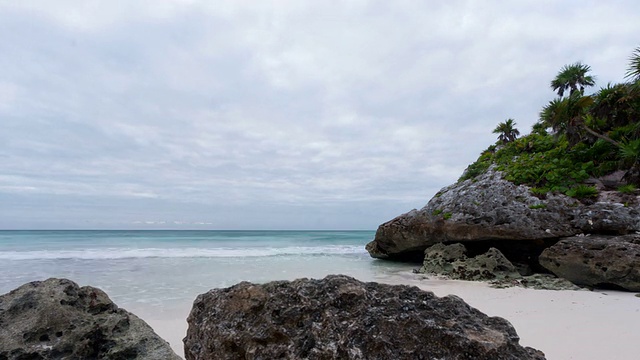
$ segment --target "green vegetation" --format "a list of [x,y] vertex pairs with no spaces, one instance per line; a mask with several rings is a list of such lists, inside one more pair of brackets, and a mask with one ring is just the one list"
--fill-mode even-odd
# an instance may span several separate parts
[[598,191],[594,186],[590,186],[582,184],[580,184],[565,192],[568,196],[579,199],[592,198],[597,197]]
[[514,128],[516,124],[514,120],[510,118],[505,121],[506,122],[499,123],[497,127],[492,132],[499,135],[497,140],[505,144],[514,141],[520,134],[518,129]]
[[628,185],[619,186],[617,190],[622,193],[634,193],[637,189],[637,187],[635,185],[631,184],[626,184]]
[[519,138],[513,118],[499,124],[493,132],[499,134],[497,142],[481,153],[477,161],[468,167],[460,180],[472,179],[485,172],[493,164],[503,173],[506,179],[515,183],[531,186],[534,194],[542,198],[549,192],[563,193],[581,199],[598,196],[595,187],[584,185],[585,179],[607,175],[618,170],[626,171],[624,179],[630,186],[623,191],[634,191],[640,184],[640,47],[633,52],[626,75],[629,82],[618,84],[608,84],[593,94],[584,95],[585,88],[593,86],[595,82],[588,65],[577,63],[563,67],[550,84],[558,96],[541,109],[539,116],[539,121],[534,125],[530,134]]
[[436,216],[441,215],[442,215],[443,219],[446,220],[450,219],[452,217],[452,213],[448,212],[445,213],[444,214],[442,209],[435,209],[437,210],[433,210],[432,215]]
[[542,204],[530,205],[529,208],[532,209],[542,209],[546,208],[546,204],[544,204],[540,203]]
[[584,94],[584,86],[591,86],[595,85],[595,81],[593,77],[586,74],[591,70],[590,66],[578,62],[570,65],[565,65],[559,72],[554,80],[552,80],[551,85],[554,91],[557,91],[558,96],[563,97],[565,90],[570,90],[570,95],[572,95],[578,91],[578,86],[580,94]]

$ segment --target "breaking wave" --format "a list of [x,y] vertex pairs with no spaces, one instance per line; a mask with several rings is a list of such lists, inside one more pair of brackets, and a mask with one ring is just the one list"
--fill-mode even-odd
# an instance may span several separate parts
[[0,260],[32,260],[79,259],[84,260],[148,258],[225,258],[291,256],[320,255],[345,255],[366,253],[362,245],[331,245],[310,247],[298,246],[274,248],[266,247],[242,248],[198,248],[194,247],[184,248],[99,248],[68,250],[0,251]]

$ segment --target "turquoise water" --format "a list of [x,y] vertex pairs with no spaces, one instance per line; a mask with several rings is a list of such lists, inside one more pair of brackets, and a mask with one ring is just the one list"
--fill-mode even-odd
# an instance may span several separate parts
[[274,280],[289,280],[302,277],[320,278],[330,274],[346,274],[369,282],[394,271],[407,269],[407,265],[371,259],[363,247],[374,237],[374,231],[0,231],[0,293],[5,293],[27,282],[52,277],[68,278],[82,285],[91,285],[104,289],[116,303],[123,307],[142,308],[155,313],[161,313],[192,302],[197,295],[213,288],[230,286],[241,281],[264,282]]

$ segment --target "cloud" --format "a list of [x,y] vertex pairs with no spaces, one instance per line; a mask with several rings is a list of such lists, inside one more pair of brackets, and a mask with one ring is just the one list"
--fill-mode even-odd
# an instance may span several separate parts
[[[622,80],[628,56],[636,45],[640,25],[634,15],[640,8],[635,2],[584,2],[579,8],[554,1],[416,3],[412,1],[299,2],[287,1],[251,3],[165,0],[151,3],[115,1],[0,2],[0,52],[0,113],[3,129],[0,133],[0,195],[8,200],[0,205],[4,220],[0,227],[78,227],[193,226],[200,222],[214,228],[370,228],[413,207],[421,207],[438,189],[456,180],[468,163],[495,140],[491,130],[506,118],[515,118],[521,132],[528,132],[541,106],[554,96],[547,84],[561,66],[579,60],[591,65],[600,86]],[[62,208],[73,216],[54,215]]]

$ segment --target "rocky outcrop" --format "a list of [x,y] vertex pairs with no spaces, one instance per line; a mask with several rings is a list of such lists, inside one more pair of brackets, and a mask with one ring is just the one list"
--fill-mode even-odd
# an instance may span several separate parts
[[466,247],[461,243],[457,243],[446,245],[442,243],[438,243],[425,250],[425,255],[422,267],[413,271],[417,273],[439,275],[452,279],[479,281],[488,281],[492,287],[501,288],[518,286],[519,287],[553,290],[579,290],[582,289],[565,279],[549,274],[532,274],[527,267],[517,267],[512,263],[496,248],[490,248],[484,253],[468,258]]
[[444,275],[451,279],[472,280],[516,279],[521,277],[515,266],[498,250],[494,248],[490,248],[486,253],[471,257],[466,257],[466,249],[463,244],[459,243],[447,245],[440,243],[426,249],[423,266],[417,271],[421,273]]
[[186,359],[415,359],[545,359],[541,352],[518,345],[519,339],[513,327],[503,318],[489,317],[454,296],[439,298],[416,287],[363,283],[347,276],[329,276],[321,280],[300,279],[291,282],[281,281],[258,285],[245,282],[226,289],[215,289],[198,296],[188,319],[189,327],[184,341]]
[[539,258],[540,264],[558,276],[580,285],[595,287],[610,287],[619,288],[631,291],[640,291],[640,235],[629,235],[627,236],[579,236],[563,239],[556,244],[544,250]]
[[88,286],[80,287],[74,282],[64,279],[49,279],[47,280],[28,283],[0,297],[0,359],[155,359],[180,359],[171,349],[168,343],[163,340],[143,321],[134,315],[116,306],[102,290]]
[[518,186],[502,178],[501,173],[492,168],[481,176],[446,187],[439,192],[420,210],[413,210],[379,226],[374,239],[366,247],[372,257],[398,259],[410,258],[419,259],[426,248],[439,242],[461,242],[502,241],[503,246],[498,248],[509,257],[506,248],[510,243],[519,246],[527,242],[542,242],[585,233],[627,234],[640,230],[640,210],[637,197],[617,203],[615,192],[601,191],[599,199],[587,204],[561,194],[549,194],[543,199],[534,196],[526,186]]

